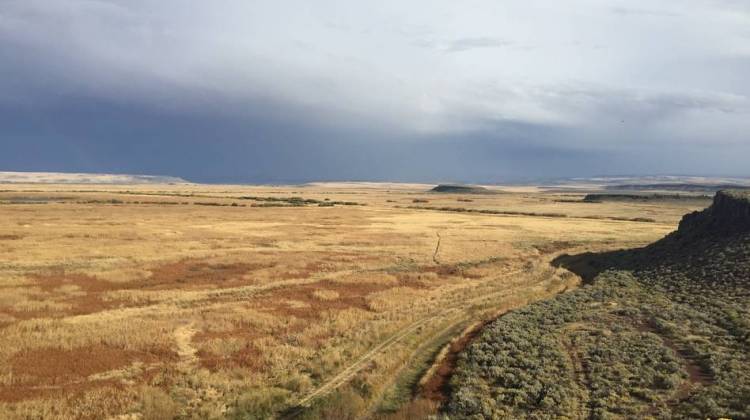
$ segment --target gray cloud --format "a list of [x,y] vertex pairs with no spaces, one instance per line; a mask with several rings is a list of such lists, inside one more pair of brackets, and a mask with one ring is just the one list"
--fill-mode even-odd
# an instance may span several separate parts
[[[181,171],[190,168],[167,154],[158,162],[146,157],[143,143],[122,133],[130,133],[201,155],[218,157],[206,169],[225,178],[280,179],[297,158],[282,149],[304,150],[323,164],[296,171],[294,177],[384,177],[390,173],[406,178],[512,175],[499,167],[517,159],[522,172],[569,172],[563,165],[585,172],[617,169],[616,162],[642,154],[658,156],[678,146],[685,162],[702,162],[696,171],[741,168],[733,157],[748,151],[750,45],[747,41],[750,10],[745,2],[700,0],[664,1],[656,8],[646,0],[575,0],[572,5],[544,1],[472,2],[470,7],[450,1],[402,2],[391,0],[366,5],[331,0],[260,2],[226,0],[217,5],[199,1],[93,0],[10,0],[0,3],[0,103],[6,114],[0,145],[19,151],[15,156],[4,153],[0,164],[17,168],[35,164],[32,150],[56,150],[59,157],[67,144],[79,151],[70,162],[108,162],[128,168],[159,172],[158,165]],[[244,153],[269,157],[252,161],[258,171],[246,169],[235,157]],[[358,160],[357,149],[381,157],[380,166]],[[713,151],[714,162],[699,158],[712,143],[726,151]],[[450,156],[465,156],[450,169],[436,167],[431,161],[448,164]],[[642,159],[643,170],[663,170],[653,159]],[[225,168],[218,156],[230,156],[231,165]],[[402,159],[403,153],[414,153],[412,161]],[[435,150],[432,157],[417,150]],[[598,166],[602,158],[614,164]]]

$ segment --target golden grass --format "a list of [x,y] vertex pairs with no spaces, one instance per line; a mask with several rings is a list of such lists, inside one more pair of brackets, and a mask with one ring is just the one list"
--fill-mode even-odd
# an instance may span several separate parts
[[[192,418],[220,417],[244,406],[285,409],[316,393],[322,387],[351,383],[370,389],[360,408],[372,410],[403,367],[429,349],[419,347],[450,327],[557,293],[577,282],[567,274],[546,264],[555,253],[639,246],[659,238],[674,228],[679,216],[693,208],[676,202],[640,204],[624,203],[585,204],[554,202],[555,195],[530,191],[474,197],[457,203],[459,196],[425,194],[415,186],[325,185],[292,188],[184,185],[119,186],[2,185],[0,212],[0,410],[1,418],[100,418],[122,414],[164,419],[176,414]],[[405,209],[417,197],[438,206],[567,213],[567,218],[470,214]],[[363,206],[252,207],[242,196],[314,198],[358,202]],[[65,370],[39,364],[38,359],[71,360],[83,354],[82,369]],[[582,219],[592,214],[620,217],[651,217],[658,223]],[[8,204],[9,199],[27,196],[47,204]],[[435,404],[420,401],[402,412],[422,412]],[[437,233],[442,240],[435,264]],[[224,206],[194,205],[198,202],[228,204]]]

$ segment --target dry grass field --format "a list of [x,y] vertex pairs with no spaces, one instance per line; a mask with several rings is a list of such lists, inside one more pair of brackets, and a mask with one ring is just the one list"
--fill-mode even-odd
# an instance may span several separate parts
[[[505,311],[576,288],[578,277],[548,262],[559,254],[637,247],[655,241],[674,229],[682,214],[708,206],[701,200],[582,203],[583,194],[525,190],[485,195],[425,194],[430,186],[387,184],[323,184],[295,187],[254,187],[186,185],[72,185],[0,184],[0,418],[102,418],[143,419],[299,416],[364,417],[413,417],[433,409],[442,399],[431,375],[440,375],[440,361],[449,357],[451,340]],[[472,209],[506,214],[463,211]]]

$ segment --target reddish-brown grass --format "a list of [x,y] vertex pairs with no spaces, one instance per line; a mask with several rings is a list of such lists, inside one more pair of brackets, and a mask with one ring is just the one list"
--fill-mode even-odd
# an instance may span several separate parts
[[151,269],[152,275],[148,278],[128,283],[128,289],[162,290],[166,289],[214,286],[219,287],[234,287],[250,283],[242,277],[246,274],[261,269],[274,267],[276,263],[242,263],[212,264],[185,259],[180,261],[161,265]]
[[145,353],[141,353],[114,348],[100,344],[83,348],[78,348],[71,350],[64,350],[53,348],[48,348],[25,351],[17,354],[10,361],[12,372],[16,375],[30,375],[42,380],[49,384],[59,384],[75,378],[83,378],[96,373],[122,368],[137,360],[152,361],[156,360],[156,356]]
[[[102,300],[103,293],[121,288],[117,283],[102,280],[95,277],[80,274],[70,273],[61,270],[51,274],[33,276],[32,281],[44,292],[57,301],[72,305],[70,310],[64,311],[64,315],[79,315],[88,314],[126,305],[126,302],[119,300]],[[28,319],[40,316],[54,317],[54,314],[17,311],[11,314],[20,319]],[[75,286],[79,289],[76,293],[68,294],[57,289],[65,286]]]
[[[374,283],[341,283],[325,280],[313,283],[301,284],[276,289],[258,296],[261,310],[266,310],[278,315],[291,316],[304,319],[317,318],[325,311],[355,308],[370,311],[366,297],[372,293],[388,289],[394,286]],[[324,301],[315,297],[313,293],[321,289],[334,291],[339,294],[338,298]],[[289,300],[300,304],[299,307],[288,305]]]
[[174,354],[167,350],[148,352],[129,351],[99,344],[90,346],[68,350],[53,348],[46,348],[24,351],[13,356],[9,361],[10,369],[17,381],[11,385],[0,386],[0,401],[12,402],[35,398],[59,395],[76,395],[86,390],[109,385],[117,385],[116,381],[111,379],[101,380],[88,380],[88,376],[126,367],[137,361],[147,363],[163,362],[177,359]]
[[253,371],[260,371],[265,368],[263,354],[252,344],[248,343],[241,349],[226,356],[218,355],[208,351],[202,350],[197,353],[201,366],[213,372],[235,368],[240,368],[249,369]]

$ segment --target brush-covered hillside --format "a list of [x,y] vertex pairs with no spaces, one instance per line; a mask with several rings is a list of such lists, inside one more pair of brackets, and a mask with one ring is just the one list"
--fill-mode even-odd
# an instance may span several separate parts
[[713,204],[706,210],[685,215],[678,230],[650,246],[638,250],[562,257],[556,262],[580,273],[589,283],[580,289],[514,312],[495,321],[461,356],[451,382],[451,397],[446,409],[451,418],[738,418],[750,418],[750,213],[750,192],[724,191],[716,194]]

